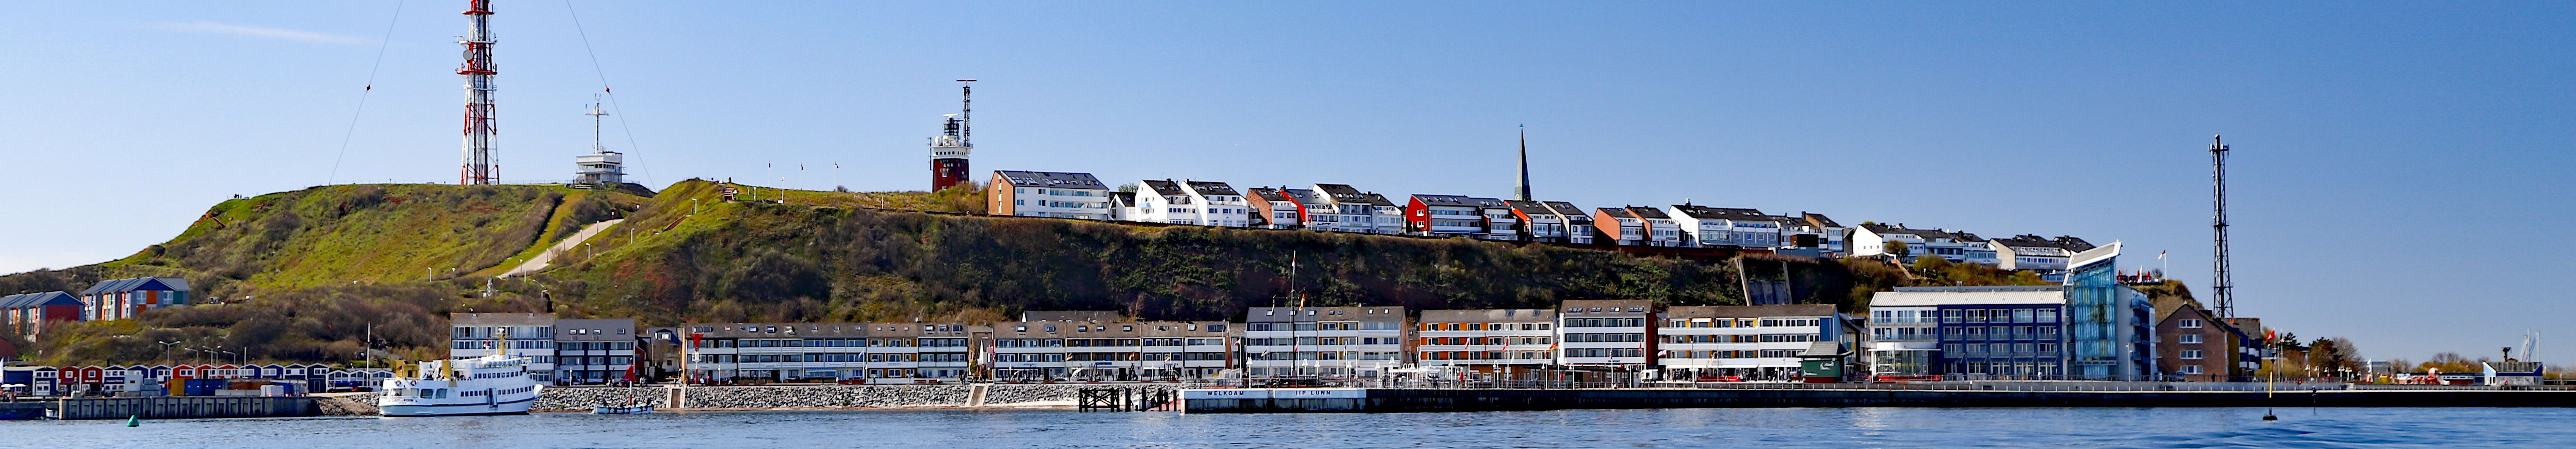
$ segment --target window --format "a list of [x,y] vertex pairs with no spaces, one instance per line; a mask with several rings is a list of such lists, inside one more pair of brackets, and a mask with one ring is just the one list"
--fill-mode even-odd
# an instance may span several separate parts
[[2203,374],[2202,367],[2197,365],[2185,365],[2180,367],[2180,373],[2188,375],[2194,375]]
[[2196,329],[2203,328],[2203,322],[2199,319],[2181,319],[2177,327],[2185,329]]
[[2203,359],[2203,350],[2183,350],[2181,353],[2180,358],[2184,360],[2199,360]]
[[2179,337],[2179,343],[2186,344],[2197,344],[2202,343],[2202,335],[2198,334],[2181,334]]

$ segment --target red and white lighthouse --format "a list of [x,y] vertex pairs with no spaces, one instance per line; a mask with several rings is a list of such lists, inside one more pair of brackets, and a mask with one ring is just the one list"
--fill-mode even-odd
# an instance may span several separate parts
[[[931,139],[930,164],[932,175],[931,191],[935,192],[966,183],[968,179],[969,163],[972,149],[971,138],[971,83],[962,87],[963,99],[961,113],[947,115],[942,134]],[[970,83],[976,80],[961,78],[960,83]]]

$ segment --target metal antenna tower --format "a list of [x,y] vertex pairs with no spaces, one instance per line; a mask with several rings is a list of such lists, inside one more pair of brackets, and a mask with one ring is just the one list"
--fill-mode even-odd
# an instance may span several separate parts
[[1529,168],[1527,158],[1526,131],[1525,125],[1521,127],[1519,141],[1520,151],[1519,182],[1514,193],[1515,199],[1521,201],[1532,201],[1532,195],[1529,177]]
[[610,114],[605,111],[600,94],[594,94],[594,102],[590,109],[586,114],[594,117],[594,149],[595,153],[603,153],[607,152],[601,138],[601,131],[602,117]]
[[971,147],[971,83],[977,81],[973,79],[961,79],[956,81],[961,83],[962,92],[960,143],[964,146]]
[[2213,144],[2209,149],[2212,155],[2214,164],[2213,177],[2214,181],[2213,254],[2213,301],[2221,318],[2234,318],[2233,310],[2232,281],[2226,204],[2225,161],[2228,148],[2219,136],[2213,136]]
[[494,126],[492,93],[495,87],[492,78],[496,73],[491,50],[493,42],[489,27],[490,0],[469,0],[469,10],[462,12],[470,18],[468,34],[460,38],[460,44],[464,46],[464,61],[456,73],[466,76],[468,94],[465,108],[463,130],[463,160],[460,177],[460,185],[491,185],[495,178],[492,160]]

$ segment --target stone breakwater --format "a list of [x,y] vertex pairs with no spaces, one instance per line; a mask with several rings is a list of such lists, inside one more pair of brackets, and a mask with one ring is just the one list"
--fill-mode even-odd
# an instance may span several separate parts
[[[684,394],[685,409],[769,409],[997,406],[1070,406],[1076,399],[1078,390],[1086,388],[1155,389],[1175,389],[1179,386],[1164,384],[993,384],[988,386],[981,404],[970,404],[975,385],[792,385],[689,387]],[[596,404],[626,404],[631,393],[633,402],[669,409],[673,389],[665,386],[649,386],[638,388],[588,387],[546,387],[533,405],[534,410],[567,411],[586,411]],[[371,411],[379,393],[362,393],[341,397],[347,401],[367,407],[345,407],[347,411],[325,410],[336,414],[366,414]]]

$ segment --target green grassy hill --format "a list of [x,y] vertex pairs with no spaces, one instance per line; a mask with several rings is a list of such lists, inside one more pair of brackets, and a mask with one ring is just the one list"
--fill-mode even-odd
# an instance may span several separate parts
[[[446,311],[557,311],[567,316],[638,317],[651,326],[693,321],[912,320],[997,320],[1030,309],[1118,310],[1148,319],[1230,319],[1252,306],[1303,302],[1313,305],[1398,305],[1416,308],[1548,307],[1565,299],[1646,298],[1672,305],[1734,304],[1742,301],[1733,265],[1542,245],[1293,231],[1149,226],[1053,219],[984,217],[953,213],[981,206],[980,190],[874,193],[797,191],[739,186],[735,202],[722,198],[723,184],[691,179],[648,198],[621,193],[532,186],[357,185],[323,187],[223,202],[178,237],[126,258],[97,265],[0,276],[0,292],[76,289],[100,279],[144,275],[183,276],[223,303],[155,311],[135,320],[67,326],[21,346],[22,355],[49,363],[160,360],[169,357],[154,340],[252,349],[253,359],[347,361],[366,347],[361,337],[372,327],[379,344],[421,358],[443,354]],[[1786,271],[1812,301],[1841,304],[1905,281],[1895,268],[1868,262],[1792,260]],[[627,219],[531,277],[493,278],[588,223],[615,218]],[[1784,263],[1766,260],[1754,265],[1757,278],[1779,278]]]

